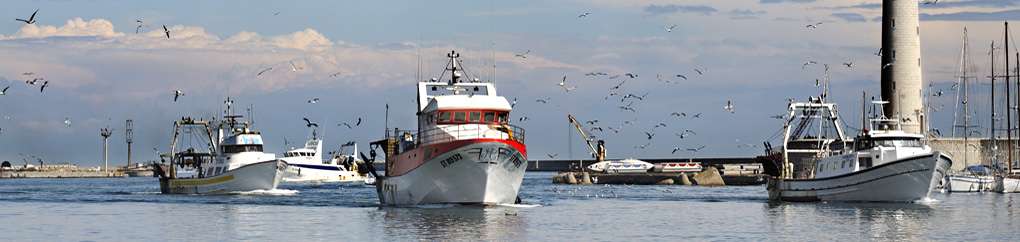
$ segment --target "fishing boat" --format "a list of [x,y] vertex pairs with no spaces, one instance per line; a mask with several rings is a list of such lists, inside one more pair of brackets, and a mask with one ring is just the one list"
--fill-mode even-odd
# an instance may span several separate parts
[[[882,115],[872,118],[869,123],[871,127],[862,131],[854,140],[850,141],[842,137],[842,128],[835,104],[824,102],[824,98],[816,97],[805,103],[793,102],[789,104],[789,113],[786,120],[781,175],[767,182],[770,199],[784,201],[912,202],[926,199],[943,178],[952,161],[950,157],[929,147],[924,141],[924,135],[902,131],[899,120],[886,118]],[[795,173],[806,170],[793,163],[794,158],[802,165],[814,160],[807,172]],[[885,101],[875,101],[874,105],[883,105]],[[829,133],[824,130],[835,130],[837,133]],[[809,130],[816,131],[805,136]]]
[[[342,145],[339,150],[332,153],[332,157],[327,160],[322,160],[323,140],[313,135],[314,136],[305,143],[304,147],[288,150],[281,159],[288,163],[288,167],[283,178],[283,182],[353,182],[362,181],[366,178],[359,173],[358,166],[360,162],[356,159],[357,149],[356,144],[352,143]],[[354,146],[354,151],[349,155],[343,154],[343,148]]]
[[[276,188],[287,166],[285,161],[278,159],[271,153],[264,153],[261,133],[253,129],[249,123],[241,120],[242,115],[234,115],[231,111],[232,100],[227,99],[227,110],[224,122],[216,122],[184,117],[174,122],[174,133],[168,157],[169,161],[165,168],[156,165],[159,176],[161,192],[165,194],[219,194],[260,190],[272,190]],[[191,135],[183,141],[200,141],[182,151],[177,148],[183,143],[181,135]],[[194,171],[189,177],[180,176],[179,171]]]
[[[417,82],[418,100],[417,110],[418,130],[388,130],[385,139],[371,143],[385,149],[385,175],[376,175],[376,188],[381,204],[401,206],[423,204],[507,204],[516,202],[526,166],[527,150],[524,141],[524,130],[509,123],[509,117],[512,107],[506,98],[498,95],[494,83],[481,81],[477,78],[467,79],[457,52],[449,52],[449,61],[441,77]],[[448,81],[439,81],[448,75]]]
[[655,166],[653,164],[643,161],[635,159],[623,159],[625,160],[609,161],[603,161],[592,164],[587,167],[590,171],[609,173],[646,173]]

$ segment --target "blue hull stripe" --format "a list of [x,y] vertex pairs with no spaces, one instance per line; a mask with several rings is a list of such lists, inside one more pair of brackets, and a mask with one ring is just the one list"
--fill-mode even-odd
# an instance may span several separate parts
[[304,168],[321,170],[325,170],[340,171],[340,167],[330,166],[319,165],[299,164],[289,164],[290,166],[294,166]]

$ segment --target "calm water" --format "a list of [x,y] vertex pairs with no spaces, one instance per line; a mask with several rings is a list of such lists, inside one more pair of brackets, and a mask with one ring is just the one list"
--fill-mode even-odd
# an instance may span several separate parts
[[0,180],[0,241],[136,241],[149,240],[204,241],[242,240],[306,241],[507,240],[588,241],[649,240],[653,241],[698,240],[767,240],[854,241],[874,239],[887,240],[1020,241],[1020,194],[934,194],[934,202],[923,204],[768,203],[764,186],[715,188],[671,186],[571,186],[550,184],[551,173],[528,173],[521,194],[526,205],[489,207],[447,206],[408,208],[378,208],[373,187],[352,184],[283,184],[277,192],[212,196],[158,194],[157,180],[152,178],[106,179],[46,179]]

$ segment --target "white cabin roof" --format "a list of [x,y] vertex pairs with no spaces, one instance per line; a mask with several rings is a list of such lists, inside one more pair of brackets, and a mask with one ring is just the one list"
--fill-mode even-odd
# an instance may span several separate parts
[[447,95],[445,96],[436,96],[432,98],[423,110],[423,112],[427,112],[439,110],[448,110],[471,109],[485,110],[506,111],[511,111],[511,105],[504,97],[498,96],[491,96],[475,95],[471,96],[467,95]]
[[925,137],[920,134],[911,133],[905,132],[901,130],[874,130],[869,132],[869,135],[874,138],[916,138],[920,139]]

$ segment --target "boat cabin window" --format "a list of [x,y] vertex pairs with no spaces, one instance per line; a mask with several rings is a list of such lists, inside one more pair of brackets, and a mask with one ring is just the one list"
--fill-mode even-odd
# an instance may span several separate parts
[[436,124],[462,124],[469,123],[480,124],[503,123],[507,123],[508,119],[508,112],[494,111],[439,111],[430,116],[436,117]]
[[471,112],[469,115],[469,122],[473,122],[473,123],[482,121],[481,120],[481,116],[480,112]]
[[222,149],[224,153],[231,153],[252,152],[259,152],[263,151],[263,149],[262,145],[224,145]]

